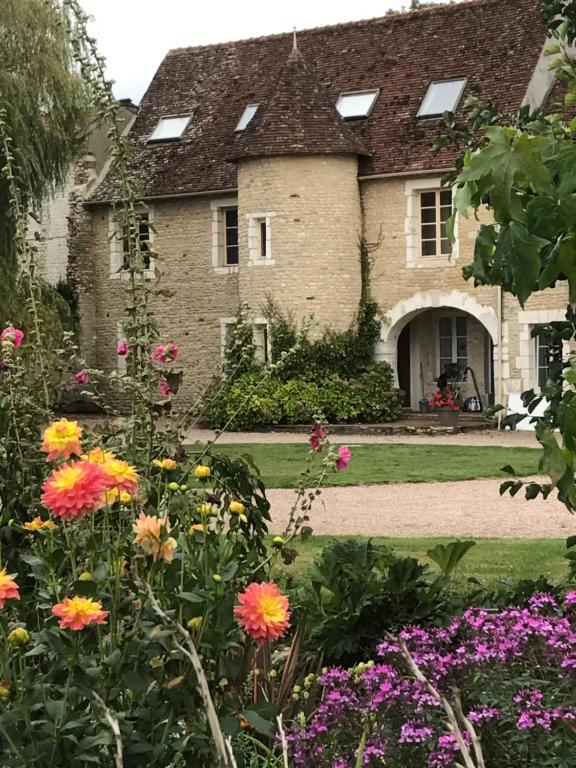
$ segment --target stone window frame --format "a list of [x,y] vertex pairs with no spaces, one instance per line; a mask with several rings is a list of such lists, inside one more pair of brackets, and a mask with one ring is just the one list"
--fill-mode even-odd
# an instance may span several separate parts
[[[258,317],[253,320],[255,355],[255,361],[263,366],[267,366],[271,358],[271,338],[269,330],[270,326],[269,322],[266,318]],[[265,330],[264,344],[259,346],[257,342],[256,335],[257,331],[262,328],[266,329]],[[261,348],[265,354],[262,355],[258,355]]]
[[[110,264],[110,279],[119,279],[128,280],[131,272],[123,267],[124,259],[124,239],[120,224],[115,218],[115,213],[114,208],[110,208],[108,218],[108,233]],[[148,218],[149,230],[148,238],[150,246],[149,250],[150,254],[150,259],[148,268],[143,271],[144,278],[150,280],[155,278],[156,274],[155,270],[154,247],[155,234],[154,229],[155,213],[153,204],[148,204],[142,207],[136,212],[146,213]]]
[[[255,360],[263,365],[267,365],[271,358],[271,339],[269,331],[269,320],[263,317],[255,317],[252,322],[255,334],[257,327],[266,326],[266,346],[264,359],[258,358],[258,348],[256,343],[256,339],[254,336],[255,352]],[[220,355],[222,364],[224,364],[229,331],[230,327],[235,325],[237,321],[237,317],[228,317],[220,318]]]
[[452,245],[452,253],[439,256],[421,256],[421,238],[420,234],[421,216],[420,196],[422,192],[445,191],[449,188],[442,185],[442,177],[425,177],[407,180],[405,184],[406,210],[405,226],[406,246],[406,267],[411,268],[433,268],[453,266],[459,258],[459,235],[458,231],[459,217],[457,214],[454,230],[455,241]]
[[[518,311],[519,339],[518,354],[515,359],[515,367],[520,373],[522,391],[532,389],[539,391],[537,372],[537,340],[531,336],[532,329],[537,326],[565,320],[565,311],[558,309],[542,309]],[[570,346],[568,341],[564,341],[562,349],[563,356],[567,357],[570,353]]]
[[[210,200],[210,207],[212,214],[212,265],[213,269],[216,274],[236,274],[239,270],[239,264],[231,265],[224,264],[224,250],[223,246],[224,230],[224,224],[223,211],[228,208],[238,208],[238,199],[233,197]],[[239,255],[240,257],[240,241],[238,241]]]
[[[276,214],[275,212],[246,213],[248,244],[248,266],[270,266],[275,264],[275,261],[272,248],[272,221]],[[265,225],[266,239],[264,244],[262,240],[262,227]],[[262,251],[263,245],[265,249],[264,256]]]

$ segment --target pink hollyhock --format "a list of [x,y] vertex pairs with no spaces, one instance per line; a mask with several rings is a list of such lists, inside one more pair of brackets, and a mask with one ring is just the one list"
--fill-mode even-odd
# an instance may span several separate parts
[[335,464],[337,470],[343,470],[347,468],[350,461],[352,457],[352,453],[347,446],[340,446],[338,450],[338,457],[336,460],[336,466]]
[[14,348],[18,348],[21,346],[24,338],[24,332],[21,330],[13,326],[9,326],[2,331],[0,335],[0,341],[5,342],[10,342]]
[[164,397],[168,397],[171,393],[171,389],[167,381],[163,379],[159,382],[159,388],[161,393]]
[[75,379],[77,383],[81,385],[88,384],[90,381],[90,376],[87,371],[80,371],[75,374]]
[[127,355],[128,350],[128,346],[126,341],[121,341],[119,342],[118,342],[116,351],[118,356],[123,356]]
[[163,364],[173,362],[177,359],[178,351],[177,346],[172,342],[158,345],[151,354],[151,361]]
[[276,583],[272,582],[251,583],[243,592],[238,595],[239,605],[234,608],[234,614],[247,634],[260,644],[267,640],[273,641],[283,636],[289,627],[290,612],[288,608],[288,598],[281,593]]
[[317,423],[314,427],[311,437],[309,438],[309,442],[313,451],[318,452],[322,451],[322,440],[327,436],[321,425]]

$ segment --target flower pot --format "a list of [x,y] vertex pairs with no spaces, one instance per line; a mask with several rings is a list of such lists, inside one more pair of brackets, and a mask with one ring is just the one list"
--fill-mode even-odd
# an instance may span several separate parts
[[453,427],[458,424],[459,416],[459,410],[454,410],[448,406],[438,408],[439,425],[447,427]]

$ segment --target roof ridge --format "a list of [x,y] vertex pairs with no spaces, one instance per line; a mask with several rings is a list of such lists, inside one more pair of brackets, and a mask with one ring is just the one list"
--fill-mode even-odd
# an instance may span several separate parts
[[[505,4],[511,0],[449,0],[445,2],[413,10],[407,10],[391,11],[385,15],[318,26],[305,28],[298,31],[299,34],[320,34],[328,30],[366,26],[376,23],[383,23],[395,21],[403,21],[424,14],[433,14],[443,12],[450,12],[473,6],[481,6],[500,3]],[[170,49],[166,55],[182,52],[206,50],[238,44],[259,42],[293,36],[292,30],[264,35],[190,46],[181,46]]]

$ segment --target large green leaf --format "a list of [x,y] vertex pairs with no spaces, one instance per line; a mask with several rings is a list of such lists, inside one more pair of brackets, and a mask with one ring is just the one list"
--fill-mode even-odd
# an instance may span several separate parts
[[510,224],[501,228],[494,255],[495,262],[501,262],[508,277],[509,287],[514,293],[522,305],[537,287],[541,269],[541,263],[540,252],[543,247],[550,245],[548,241],[529,233],[523,224],[513,221]]
[[477,544],[472,540],[463,541],[457,540],[446,544],[439,544],[425,553],[439,566],[444,576],[451,576],[467,552]]

